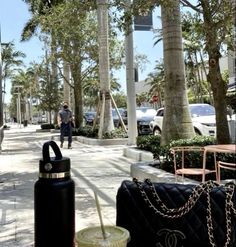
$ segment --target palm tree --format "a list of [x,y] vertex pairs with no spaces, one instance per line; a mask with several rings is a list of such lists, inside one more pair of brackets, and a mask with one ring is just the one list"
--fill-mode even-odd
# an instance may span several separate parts
[[[35,35],[37,29],[41,24],[40,19],[41,21],[40,17],[45,16],[52,7],[64,2],[66,2],[63,0],[24,0],[29,6],[29,11],[31,12],[32,16],[26,24],[24,28],[23,29],[21,37],[22,37],[22,41],[26,41],[33,37],[33,35]],[[51,76],[50,78],[55,85],[58,81],[57,64],[56,56],[57,50],[56,45],[56,41],[54,37],[54,31],[52,28],[49,33],[50,33],[51,37]],[[54,97],[58,97],[58,87],[54,92]],[[59,105],[54,105],[54,109],[52,109],[56,112],[58,111]],[[54,123],[56,123],[57,119],[57,114],[54,114]]]
[[99,48],[99,67],[100,87],[101,107],[101,111],[99,131],[99,138],[101,138],[105,132],[111,132],[114,128],[111,110],[112,106],[111,104],[110,89],[110,79],[109,72],[110,68],[109,59],[109,54],[108,31],[108,0],[97,0],[98,8],[97,12],[98,16]]
[[163,130],[161,138],[161,144],[168,144],[171,140],[191,138],[194,136],[194,131],[189,111],[187,93],[185,79],[185,74],[183,54],[182,33],[181,27],[180,8],[178,0],[171,0],[171,6],[163,3],[161,7],[161,15],[163,31],[164,60],[165,76],[165,112],[163,122]]
[[29,120],[32,120],[33,116],[33,101],[38,102],[39,102],[39,98],[40,88],[39,81],[42,74],[42,64],[38,64],[34,62],[32,62],[28,68],[27,67],[26,73],[29,77],[29,85],[27,93],[27,100],[29,103],[29,107],[28,105],[29,111]]
[[28,4],[30,13],[32,14],[31,18],[28,20],[24,27],[21,35],[21,39],[22,41],[26,41],[32,38],[36,33],[37,28],[41,27],[40,26],[40,21],[39,17],[45,15],[47,12],[47,10],[61,3],[65,2],[65,0],[23,0],[24,2]]
[[164,99],[163,100],[164,90],[164,85],[165,81],[164,72],[164,66],[163,62],[157,62],[157,64],[154,69],[154,72],[148,74],[148,76],[146,80],[145,80],[151,87],[149,91],[149,94],[152,96],[156,96],[158,97],[158,101],[157,103],[158,107],[162,107]]
[[19,105],[20,109],[21,109],[19,113],[22,115],[20,116],[16,116],[21,118],[16,120],[18,121],[22,119],[27,120],[28,116],[26,116],[26,112],[27,110],[26,106],[26,102],[29,86],[30,85],[29,74],[27,74],[24,70],[20,69],[11,77],[12,85],[11,92],[12,96],[11,101],[11,107],[10,105],[11,111],[11,115],[12,113],[15,117],[16,115],[16,103],[18,98],[20,100]]
[[[3,82],[3,85],[1,85],[1,96],[2,106],[4,106],[6,89],[6,80],[12,76],[15,68],[23,65],[22,57],[23,59],[25,56],[25,54],[20,51],[15,51],[15,46],[13,42],[9,42],[11,43],[4,44],[3,48],[1,50],[1,82]],[[0,114],[1,116],[0,123],[0,127],[3,123],[2,114]]]

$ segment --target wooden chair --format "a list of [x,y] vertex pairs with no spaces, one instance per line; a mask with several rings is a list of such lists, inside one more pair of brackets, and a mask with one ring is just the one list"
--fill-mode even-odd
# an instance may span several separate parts
[[[181,146],[179,147],[174,147],[170,149],[171,154],[173,154],[174,164],[174,169],[176,180],[177,182],[178,175],[182,175],[182,179],[184,179],[184,175],[201,175],[202,177],[202,182],[206,181],[205,180],[205,175],[211,173],[215,173],[217,178],[217,169],[213,170],[207,169],[203,166],[204,147],[194,146]],[[198,155],[198,161],[199,162],[195,163],[192,161],[196,160],[196,155]],[[192,160],[191,158],[192,155]]]
[[236,163],[232,163],[220,161],[218,161],[217,164],[217,182],[220,183],[221,179],[221,175],[220,170],[221,168],[235,171],[236,173]]

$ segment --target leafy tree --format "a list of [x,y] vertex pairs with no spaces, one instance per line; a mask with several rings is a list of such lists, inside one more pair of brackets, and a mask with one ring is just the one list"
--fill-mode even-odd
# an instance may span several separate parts
[[185,62],[187,75],[186,74],[187,84],[188,88],[190,89],[190,93],[194,96],[194,102],[204,102],[204,95],[208,94],[209,100],[213,105],[212,95],[212,91],[209,84],[206,80],[207,73],[206,62],[203,60],[206,59],[206,53],[204,50],[204,42],[202,38],[202,34],[198,32],[199,27],[201,23],[197,14],[195,13],[188,12],[182,14],[182,24],[184,43]]
[[145,103],[149,101],[149,97],[147,92],[142,92],[144,93],[136,94],[136,103],[139,108],[143,103]]
[[[47,15],[51,10],[53,7],[58,5],[64,2],[64,0],[24,0],[28,5],[29,6],[29,10],[32,15],[30,19],[28,21],[23,29],[21,37],[22,37],[22,41],[26,41],[30,39],[33,35],[36,35],[36,32],[37,28],[41,28],[42,27],[42,23],[40,21],[42,17]],[[58,89],[54,88],[54,97],[58,99],[58,95],[59,85],[58,86],[57,83],[58,82],[57,61],[56,59],[57,47],[55,42],[54,33],[55,35],[54,28],[50,29],[47,33],[51,36],[50,42],[51,50],[51,60],[50,58],[51,63],[50,70],[51,70],[50,74],[50,80],[55,84],[53,85],[58,87],[56,88]],[[56,108],[52,109],[56,112],[58,111],[58,105],[52,105]],[[58,114],[54,114],[54,123],[56,123],[57,115]]]
[[[29,107],[29,122],[31,122],[33,118],[34,112],[36,109],[38,112],[39,108],[39,102],[40,90],[40,86],[39,82],[42,72],[42,64],[38,64],[34,62],[31,62],[29,66],[26,69],[26,74],[28,75],[29,85],[27,92],[27,99]],[[35,107],[32,105],[37,102],[37,106]]]
[[123,93],[125,92],[120,91],[122,92],[117,92],[113,94],[114,101],[115,101],[118,108],[127,108],[127,96]]
[[[97,21],[96,12],[92,11],[88,12],[89,5],[82,2],[68,1],[64,4],[58,5],[52,9],[48,15],[42,17],[40,21],[42,28],[45,32],[54,28],[55,32],[54,37],[56,40],[58,49],[57,58],[59,62],[59,65],[65,62],[69,65],[71,73],[72,81],[67,83],[71,86],[74,93],[75,109],[75,121],[78,128],[83,122],[83,112],[84,100],[88,101],[88,97],[95,97],[93,102],[96,103],[98,93],[100,86],[98,78],[98,51],[97,28]],[[111,61],[111,71],[110,75],[112,76],[113,69],[121,67],[121,60],[124,54],[121,43],[117,37],[117,35],[111,27],[110,32],[110,44],[111,49],[110,53]],[[117,89],[118,85],[115,79],[111,79],[111,87]],[[90,99],[89,104],[92,103]]]
[[56,81],[52,80],[52,77],[50,73],[49,64],[46,62],[42,67],[41,76],[39,82],[40,88],[39,92],[40,108],[41,110],[49,112],[49,123],[53,122],[52,121],[52,112],[57,108],[61,101],[62,97],[59,93],[57,98],[56,96],[55,98],[55,91],[59,90],[58,89],[58,84],[60,84]]
[[153,96],[158,96],[158,101],[157,103],[159,107],[161,107],[163,106],[164,98],[164,85],[165,81],[164,70],[164,65],[162,61],[157,61],[157,63],[155,67],[153,72],[149,73],[147,79],[145,80],[147,84],[149,84],[151,87],[149,91],[149,95],[150,93],[151,97]]
[[29,11],[32,15],[30,19],[27,22],[24,27],[21,35],[21,39],[22,41],[26,41],[30,39],[35,35],[36,35],[37,29],[40,28],[40,24],[41,25],[39,17],[44,15],[47,13],[48,9],[51,9],[52,7],[57,5],[63,2],[65,2],[65,0],[23,0],[27,5],[28,3]]
[[29,77],[30,85],[29,92],[29,96],[32,98],[37,99],[39,95],[39,91],[40,89],[39,84],[39,80],[41,76],[42,72],[42,64],[39,64],[35,62],[31,62],[29,66],[26,68],[26,72]]
[[[196,32],[200,33],[201,40],[204,45],[204,50],[208,58],[208,64],[207,81],[210,83],[213,94],[214,104],[216,111],[217,139],[217,143],[229,143],[229,134],[226,110],[226,102],[227,82],[222,79],[219,64],[219,60],[222,55],[222,49],[225,45],[228,50],[233,50],[232,44],[233,28],[233,18],[235,11],[235,9],[233,1],[199,0],[193,3],[187,0],[176,1],[178,0],[157,1],[158,3],[154,0],[149,0],[145,1],[142,0],[134,2],[134,13],[142,12],[149,10],[160,4],[163,10],[173,8],[174,5],[181,3],[185,6],[192,8],[198,15],[198,23]],[[169,61],[164,60],[165,70],[166,71]],[[174,36],[174,30],[170,30],[169,37]],[[175,87],[178,86],[174,84],[172,85],[179,93],[182,89],[183,94],[183,88],[179,90]],[[164,43],[164,56],[169,47],[166,48]],[[177,110],[183,112],[184,107],[181,107]],[[163,33],[166,28],[163,22]],[[170,15],[169,21],[174,18]],[[180,129],[178,122],[176,128]],[[170,138],[171,132],[169,132],[170,134],[166,141]],[[173,139],[178,138],[174,134]],[[176,54],[172,53],[174,59]],[[168,126],[168,122],[163,126]],[[163,11],[162,13],[162,22],[163,20]],[[188,131],[188,127],[184,129]],[[166,111],[170,112],[167,108]],[[166,94],[168,89],[166,88]]]
[[216,109],[217,143],[229,143],[230,138],[227,117],[227,104],[226,100],[227,86],[227,82],[222,77],[220,69],[219,61],[222,56],[224,46],[226,46],[228,50],[233,50],[233,34],[235,10],[234,2],[226,0],[219,1],[213,0],[199,0],[196,5],[191,4],[188,0],[182,0],[185,6],[191,7],[197,13],[198,17],[201,21],[197,31],[201,34],[205,45],[204,49],[208,56],[208,68],[207,79],[211,86],[213,93],[214,105]]
[[[17,114],[17,110],[16,108],[17,102],[18,96],[20,100],[21,114],[21,119],[26,119],[26,104],[27,90],[29,87],[30,79],[29,81],[29,76],[24,70],[20,69],[15,74],[11,76],[11,80],[12,84],[11,91],[12,96],[10,106],[11,117],[18,117]],[[16,120],[19,121],[19,119]]]

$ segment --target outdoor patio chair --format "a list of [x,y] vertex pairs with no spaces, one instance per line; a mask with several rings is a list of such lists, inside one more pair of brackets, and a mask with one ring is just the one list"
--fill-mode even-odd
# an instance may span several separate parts
[[222,167],[224,169],[232,170],[235,171],[235,175],[236,173],[236,163],[232,163],[220,161],[218,161],[217,164],[217,182],[220,183],[221,181],[221,171]]
[[181,175],[183,180],[185,175],[189,175],[192,176],[197,175],[202,176],[202,182],[206,181],[205,180],[205,175],[211,173],[215,173],[216,175],[217,170],[206,169],[206,167],[204,167],[203,156],[204,158],[204,147],[194,146],[183,146],[179,147],[174,147],[170,149],[171,154],[173,155],[174,169],[176,181],[177,181],[178,177],[178,175]]

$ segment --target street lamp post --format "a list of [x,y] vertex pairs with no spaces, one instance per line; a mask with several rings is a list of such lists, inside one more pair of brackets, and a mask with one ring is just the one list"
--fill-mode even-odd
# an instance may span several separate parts
[[20,88],[24,88],[23,87],[22,85],[16,85],[13,87],[17,89],[17,93],[14,94],[17,94],[18,98],[17,96],[17,121],[20,128],[21,126],[21,95]]
[[[127,94],[127,98],[128,120],[128,145],[136,145],[137,129],[136,108],[136,94],[134,78],[134,65],[133,44],[133,32],[132,23],[128,26],[128,31],[125,37],[126,57],[126,78]],[[128,12],[131,4],[131,0],[126,0],[126,9]]]

